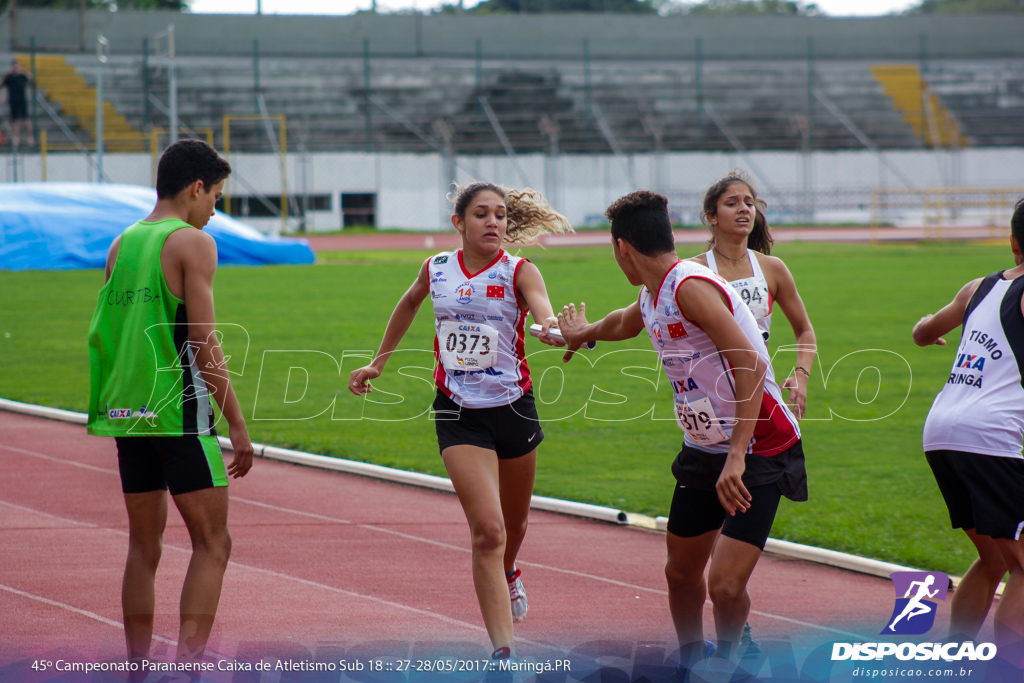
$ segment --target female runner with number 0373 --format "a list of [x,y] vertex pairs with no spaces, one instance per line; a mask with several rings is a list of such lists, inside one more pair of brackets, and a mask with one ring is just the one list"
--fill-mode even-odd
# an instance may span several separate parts
[[537,447],[543,436],[535,408],[530,375],[525,356],[525,318],[529,311],[542,326],[540,341],[556,347],[565,343],[546,335],[557,324],[541,273],[533,264],[502,249],[504,243],[530,244],[542,233],[572,230],[568,222],[531,190],[513,190],[482,182],[458,188],[452,222],[462,239],[462,248],[427,258],[414,282],[395,307],[374,362],[351,373],[350,390],[358,396],[372,390],[369,381],[379,377],[388,359],[409,328],[422,302],[430,295],[435,313],[436,397],[433,407],[439,450],[470,526],[474,585],[496,660],[513,656],[513,622],[526,616],[526,595],[514,562],[525,534],[534,481]]

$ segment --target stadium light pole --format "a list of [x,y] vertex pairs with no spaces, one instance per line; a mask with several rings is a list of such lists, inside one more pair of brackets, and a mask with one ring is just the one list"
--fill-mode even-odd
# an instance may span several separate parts
[[175,29],[172,23],[168,28],[169,72],[169,89],[170,127],[169,145],[177,141],[179,128],[178,111],[178,94],[176,68],[176,60]]
[[104,136],[103,97],[103,78],[105,65],[108,60],[109,42],[103,35],[99,35],[97,42],[97,76],[96,99],[96,133],[97,183],[103,183]]
[[80,43],[82,52],[85,52],[87,48],[87,33],[86,18],[87,0],[80,0],[79,17],[79,21]]

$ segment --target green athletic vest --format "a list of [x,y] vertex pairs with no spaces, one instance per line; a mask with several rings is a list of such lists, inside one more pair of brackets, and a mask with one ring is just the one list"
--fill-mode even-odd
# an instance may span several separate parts
[[122,234],[117,258],[109,280],[100,292],[88,334],[91,381],[88,433],[100,436],[174,436],[214,434],[212,409],[208,392],[189,344],[185,303],[170,292],[163,275],[160,258],[164,242],[171,233],[181,228],[196,229],[177,218],[154,223],[138,222]]

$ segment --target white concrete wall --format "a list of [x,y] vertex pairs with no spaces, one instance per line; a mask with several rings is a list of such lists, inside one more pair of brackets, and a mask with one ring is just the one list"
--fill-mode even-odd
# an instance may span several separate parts
[[[645,154],[623,159],[607,156],[561,156],[551,165],[553,177],[548,176],[543,155],[519,156],[515,164],[505,156],[457,158],[456,181],[479,179],[520,187],[529,185],[553,197],[554,205],[576,225],[599,222],[602,212],[614,199],[636,188],[661,190],[672,198],[675,212],[686,222],[693,222],[699,210],[694,197],[731,169],[745,167],[769,202],[769,211],[780,212],[793,196],[806,188],[813,198],[814,219],[820,222],[869,221],[869,211],[855,206],[854,197],[863,199],[872,188],[904,188],[903,177],[915,187],[1012,187],[1024,194],[1024,148],[967,149],[959,153],[920,151],[887,152],[883,157],[867,151],[817,152],[810,155],[811,183],[804,185],[805,158],[798,153],[760,152],[743,156],[733,153],[678,153],[662,155],[660,184],[657,157]],[[448,190],[444,160],[439,155],[342,153],[317,153],[287,156],[287,188],[290,193],[330,194],[333,209],[311,215],[307,221],[314,230],[338,230],[341,226],[340,193],[377,192],[377,225],[383,228],[436,229],[449,227],[444,197]],[[280,158],[273,155],[234,154],[229,157],[235,172],[228,190],[236,196],[256,191],[276,195],[281,193]],[[111,182],[153,185],[153,158],[147,154],[107,154],[104,159],[104,172]],[[87,181],[96,179],[95,167],[82,154],[48,154],[45,173],[49,181]],[[10,155],[1,155],[0,182],[40,181],[43,177],[40,154],[24,155],[16,168]],[[279,220],[261,219],[250,222],[267,232],[280,225]]]

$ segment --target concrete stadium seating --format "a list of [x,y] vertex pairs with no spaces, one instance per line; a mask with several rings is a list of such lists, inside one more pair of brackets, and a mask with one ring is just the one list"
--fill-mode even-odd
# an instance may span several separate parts
[[[138,12],[71,12],[23,10],[8,42],[0,30],[0,48],[23,48],[29,36],[41,50],[38,59],[70,66],[82,82],[71,97],[61,84],[76,80],[66,73],[41,84],[47,99],[84,141],[92,138],[88,88],[94,85],[96,61],[86,37],[101,32],[111,38],[112,54],[104,81],[109,100],[109,149],[117,150],[116,138],[131,138],[124,145],[146,146],[152,127],[167,128],[168,69],[152,58],[144,71],[140,43],[173,20],[179,27],[178,96],[180,122],[224,145],[224,117],[258,114],[252,40],[264,47],[257,80],[269,114],[287,116],[288,149],[355,151],[453,151],[459,154],[504,154],[503,134],[516,153],[602,154],[702,150],[857,150],[868,144],[884,149],[1024,145],[1024,51],[1019,40],[1024,18],[979,17],[839,19],[667,18],[539,15],[527,17],[357,15],[349,17],[240,17]],[[235,121],[231,126],[231,150],[269,151],[272,147],[260,122]],[[497,133],[480,98],[486,100],[502,130]],[[369,74],[361,54],[369,50]]]
[[[453,148],[460,154],[501,154],[503,147],[478,98],[485,98],[517,153],[551,152],[552,141],[541,125],[544,118],[558,125],[557,147],[561,153],[609,153],[613,144],[624,153],[657,151],[663,151],[732,149],[726,131],[746,149],[838,149],[863,147],[861,142],[817,100],[810,101],[808,67],[802,62],[703,62],[699,74],[695,62],[543,62],[483,61],[479,74],[472,59],[374,59],[370,61],[370,93],[375,103],[370,104],[371,139],[367,141],[367,102],[363,59],[281,58],[261,60],[259,83],[269,113],[287,116],[289,149],[332,150],[425,151],[444,145],[444,123],[451,127]],[[177,60],[179,116],[182,125],[215,131],[220,145],[224,116],[258,114],[252,59],[183,57]],[[917,148],[923,145],[871,73],[869,62],[816,62],[812,83],[879,147],[894,149]],[[105,89],[113,106],[139,131],[147,128],[141,57],[115,56],[106,67]],[[232,125],[231,145],[234,150],[264,151],[270,148],[262,125]],[[149,66],[150,95],[167,104],[168,70]],[[81,54],[66,56],[88,82],[95,81],[95,60]],[[149,125],[167,126],[167,116],[151,101]],[[59,101],[59,93],[47,93],[51,101]]]

